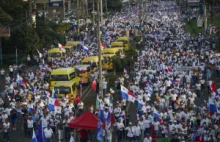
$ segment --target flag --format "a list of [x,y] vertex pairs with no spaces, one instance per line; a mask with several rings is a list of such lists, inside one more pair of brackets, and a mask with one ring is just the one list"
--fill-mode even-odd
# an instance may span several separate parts
[[58,43],[59,50],[63,51],[64,53],[66,51],[64,46],[62,44]]
[[52,98],[57,98],[56,93],[55,95],[55,90],[53,88],[52,93]]
[[73,135],[72,137],[71,135],[70,142],[75,142],[74,137],[73,139]]
[[34,113],[34,111],[33,107],[30,107],[28,110],[29,113]]
[[49,97],[49,103],[48,108],[50,111],[54,111],[56,113],[61,113],[61,106],[59,100],[54,98]]
[[158,121],[159,119],[159,115],[156,109],[154,107],[154,119],[155,117]]
[[210,97],[209,99],[209,108],[210,116],[212,116],[217,112],[217,108],[216,103],[215,105],[213,101]]
[[41,120],[38,127],[37,136],[36,134],[37,142],[44,142],[45,141],[45,137],[42,124],[42,122]]
[[95,92],[96,92],[97,84],[98,83],[94,80],[92,84],[92,87]]
[[116,92],[111,88],[110,89],[110,93],[113,94]]
[[153,124],[152,127],[152,142],[156,142],[156,134]]
[[81,48],[82,48],[84,52],[88,52],[89,49],[87,49],[89,48],[85,46],[84,43],[81,43]]
[[129,77],[129,75],[126,69],[124,69],[124,77],[128,79]]
[[103,134],[102,123],[100,121],[98,124],[97,138],[97,140],[102,141],[103,139]]
[[151,94],[152,96],[153,92],[152,86],[151,88],[149,84],[148,83],[147,89],[150,95]]
[[101,109],[100,112],[100,121],[102,124],[105,123],[104,110]]
[[36,137],[34,129],[33,129],[32,142],[38,142]]
[[212,82],[210,86],[211,91],[215,93],[215,95],[218,95],[217,89],[216,85]]
[[106,129],[109,129],[111,125],[111,113],[109,111],[106,119]]
[[111,124],[115,124],[116,122],[114,115],[111,113]]
[[40,53],[38,49],[37,51],[39,55],[39,58],[42,58],[42,54],[41,51]]
[[49,97],[50,97],[50,92],[49,91],[45,91],[46,96]]
[[134,102],[136,99],[136,97],[133,92],[129,91],[128,89],[121,85],[121,91],[122,99],[126,99],[125,100],[135,103]]
[[20,75],[17,75],[17,83],[22,86],[23,85],[25,85],[27,88],[28,84]]

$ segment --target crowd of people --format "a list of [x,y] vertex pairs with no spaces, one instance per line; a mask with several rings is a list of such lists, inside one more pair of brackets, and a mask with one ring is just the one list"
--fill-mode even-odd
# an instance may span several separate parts
[[[183,142],[187,140],[192,141],[211,141],[215,142],[220,141],[220,124],[219,120],[220,116],[220,102],[219,97],[220,91],[216,86],[215,78],[219,78],[220,74],[220,61],[219,54],[215,50],[215,44],[212,36],[201,34],[194,38],[185,32],[185,23],[182,21],[179,7],[173,2],[151,2],[149,8],[149,12],[144,14],[144,16],[147,22],[139,20],[139,10],[137,6],[122,9],[121,12],[116,12],[112,18],[108,19],[101,23],[102,41],[109,47],[111,43],[116,40],[118,36],[124,36],[124,31],[129,31],[130,35],[135,35],[138,31],[143,34],[142,50],[139,50],[137,60],[134,66],[134,74],[119,77],[116,83],[116,90],[106,91],[108,82],[103,79],[104,98],[97,93],[96,108],[91,107],[90,111],[100,118],[100,109],[113,114],[116,122],[104,129],[103,138],[97,141],[125,141],[148,142],[155,141],[156,138],[172,138]],[[57,134],[57,141],[68,140],[72,137],[73,129],[68,127],[68,123],[76,117],[83,114],[84,104],[78,95],[75,101],[75,105],[65,96],[59,100],[62,107],[62,113],[55,113],[47,108],[50,95],[49,88],[49,75],[51,70],[63,67],[72,67],[75,65],[80,64],[82,59],[89,56],[98,54],[96,35],[89,33],[87,29],[84,33],[84,46],[88,46],[89,51],[85,51],[81,49],[72,52],[64,58],[51,58],[51,64],[47,64],[48,58],[47,49],[42,51],[43,54],[35,57],[35,63],[41,67],[30,67],[26,71],[24,65],[19,66],[15,65],[9,67],[8,72],[3,69],[0,72],[1,80],[5,80],[5,86],[1,92],[0,107],[0,129],[4,135],[4,140],[10,141],[9,136],[21,125],[25,136],[32,138],[33,130],[37,131],[40,123],[44,129],[44,132],[47,142],[51,142],[54,134]],[[121,97],[121,87],[126,85],[125,81],[129,81],[128,89],[132,92],[134,99],[130,100],[122,96],[115,106],[112,100],[118,93]],[[137,112],[132,112],[126,111],[129,101],[137,103]],[[81,130],[81,141],[88,141],[88,133]],[[33,60],[28,55],[27,60],[29,66]],[[216,107],[215,111],[210,110],[210,103]],[[116,133],[116,139],[112,139]],[[93,30],[96,31],[96,24]],[[105,115],[105,120],[108,116],[109,115]]]

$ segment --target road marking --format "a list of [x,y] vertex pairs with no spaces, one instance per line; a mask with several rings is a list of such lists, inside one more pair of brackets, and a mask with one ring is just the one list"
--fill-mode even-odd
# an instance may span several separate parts
[[82,92],[82,95],[86,93],[89,88],[90,86],[91,88],[90,84],[89,84],[86,89]]
[[127,112],[130,106],[130,101],[127,106],[126,110]]
[[87,93],[85,93],[87,94],[83,96],[82,100],[84,100],[88,95],[91,91],[92,90],[92,86]]

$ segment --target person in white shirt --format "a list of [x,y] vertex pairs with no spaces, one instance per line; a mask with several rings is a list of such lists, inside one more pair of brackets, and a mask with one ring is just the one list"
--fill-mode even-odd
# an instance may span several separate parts
[[117,131],[116,132],[118,140],[118,142],[120,142],[122,139],[122,134],[124,127],[123,120],[119,119],[118,118],[118,122],[116,124]]
[[3,124],[7,118],[8,120],[8,116],[5,110],[4,110],[2,115],[1,116],[1,117]]
[[150,137],[149,133],[147,133],[145,139],[144,137],[144,141],[142,142],[152,142],[152,138]]
[[141,129],[139,125],[138,126],[138,122],[135,123],[137,124],[133,127],[134,129],[134,136],[136,141],[140,141]]
[[32,137],[33,125],[34,122],[33,121],[31,116],[30,115],[27,121],[28,135],[30,137]]
[[196,94],[198,98],[200,98],[201,88],[201,83],[202,82],[198,81],[195,86],[196,86]]
[[134,136],[134,130],[132,126],[132,122],[129,122],[129,126],[124,129],[127,131],[127,136],[129,141],[132,141]]
[[78,103],[77,109],[78,107],[78,116],[80,116],[83,112],[84,103],[81,101]]
[[3,129],[4,141],[6,141],[6,138],[8,142],[9,142],[9,135],[10,127],[10,123],[8,119],[8,117],[3,124]]
[[156,137],[157,135],[158,137],[159,133],[160,121],[159,123],[155,117],[153,124],[154,128],[154,129],[156,133]]
[[44,129],[44,133],[46,140],[46,142],[52,142],[53,131],[52,130],[48,124],[47,128]]

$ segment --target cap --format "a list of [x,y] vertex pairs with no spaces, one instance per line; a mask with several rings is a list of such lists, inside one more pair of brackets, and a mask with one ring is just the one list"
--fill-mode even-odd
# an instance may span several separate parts
[[129,122],[129,125],[132,125],[132,122]]

